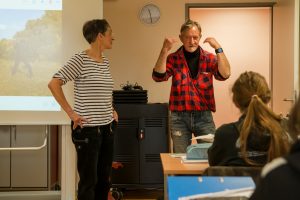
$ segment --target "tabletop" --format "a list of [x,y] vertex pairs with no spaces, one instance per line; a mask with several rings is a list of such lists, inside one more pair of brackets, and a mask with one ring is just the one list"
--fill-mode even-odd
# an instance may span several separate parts
[[174,154],[168,153],[162,153],[160,154],[163,168],[163,173],[166,174],[170,175],[174,175],[179,174],[177,175],[184,174],[194,174],[201,175],[205,170],[205,169],[209,167],[209,166],[208,162],[192,163],[183,163],[180,157],[176,157],[172,156]]

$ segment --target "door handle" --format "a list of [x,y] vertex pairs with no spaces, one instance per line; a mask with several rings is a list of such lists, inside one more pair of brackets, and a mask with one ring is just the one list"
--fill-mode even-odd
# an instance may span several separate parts
[[45,146],[46,148],[47,142],[48,129],[46,127],[46,130],[43,144],[40,146],[24,147],[6,147],[0,148],[0,151],[10,151],[25,150],[39,150],[44,148]]
[[294,98],[284,98],[283,101],[287,101],[294,102],[296,99],[297,101],[297,92],[298,91],[294,90]]
[[9,151],[24,150],[39,150],[43,148],[47,145],[47,134],[44,139],[44,141],[42,145],[41,146],[33,147],[8,147],[0,148],[0,151]]
[[138,136],[138,140],[140,141],[144,139],[145,137],[145,129],[141,128],[139,131]]
[[294,102],[294,99],[290,98],[284,98],[283,101],[290,101]]

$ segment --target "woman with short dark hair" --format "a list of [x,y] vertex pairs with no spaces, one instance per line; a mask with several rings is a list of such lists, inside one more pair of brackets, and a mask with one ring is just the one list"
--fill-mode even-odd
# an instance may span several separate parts
[[[95,19],[86,22],[83,27],[83,34],[85,38],[90,45],[88,49],[75,54],[53,77],[48,86],[56,100],[68,115],[71,120],[72,132],[72,140],[75,146],[77,153],[77,167],[80,179],[78,185],[78,200],[107,200],[107,196],[110,188],[110,183],[109,179],[112,165],[114,136],[113,132],[114,122],[118,120],[117,113],[114,111],[112,103],[113,80],[110,71],[109,61],[103,54],[104,50],[112,48],[113,37],[111,28],[107,21],[103,19]],[[74,108],[72,108],[66,99],[61,87],[69,81],[74,81]]]

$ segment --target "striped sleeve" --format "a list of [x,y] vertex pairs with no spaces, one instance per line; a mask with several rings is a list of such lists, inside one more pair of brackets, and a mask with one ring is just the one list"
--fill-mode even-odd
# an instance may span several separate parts
[[58,72],[54,74],[53,78],[58,78],[63,81],[63,84],[65,84],[69,81],[72,81],[80,75],[82,71],[83,62],[83,58],[78,54],[75,54]]

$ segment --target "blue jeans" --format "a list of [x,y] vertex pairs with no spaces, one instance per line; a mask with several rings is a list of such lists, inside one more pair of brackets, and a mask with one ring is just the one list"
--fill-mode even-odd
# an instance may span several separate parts
[[[186,149],[191,143],[192,133],[196,136],[204,135],[209,134],[214,134],[216,130],[211,111],[184,111],[182,112],[171,112],[170,121],[171,136],[173,143],[173,151],[176,153],[186,153]],[[198,140],[197,142],[202,142]]]
[[77,154],[77,168],[79,176],[78,191],[77,200],[107,200],[107,196],[110,189],[110,178],[112,166],[114,137],[113,131],[115,123],[114,122],[107,125],[92,127],[88,127],[80,128],[79,126],[74,130],[72,132],[72,140],[75,146]]

